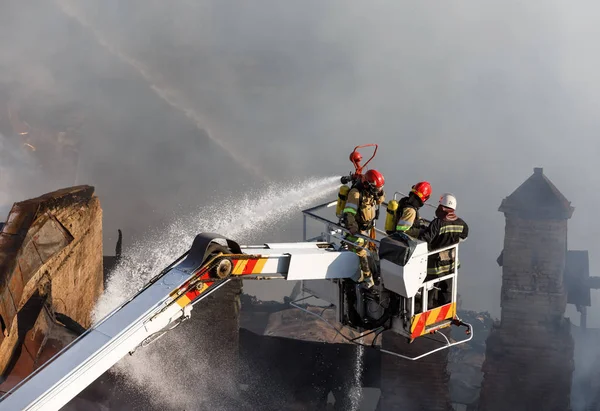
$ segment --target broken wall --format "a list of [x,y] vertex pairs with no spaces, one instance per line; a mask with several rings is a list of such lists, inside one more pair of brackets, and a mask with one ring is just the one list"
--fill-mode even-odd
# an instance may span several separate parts
[[8,389],[40,365],[44,346],[54,339],[67,343],[69,339],[53,337],[53,324],[57,324],[56,316],[64,316],[86,328],[92,324],[91,312],[103,289],[102,254],[102,212],[98,198],[94,194],[94,188],[90,186],[78,186],[63,189],[32,199],[14,204],[0,233],[0,321],[3,328],[0,338],[0,369],[3,379],[1,390]]

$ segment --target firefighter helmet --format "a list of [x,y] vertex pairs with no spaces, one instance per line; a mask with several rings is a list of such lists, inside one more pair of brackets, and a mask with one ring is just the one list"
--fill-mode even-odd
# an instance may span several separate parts
[[423,202],[424,203],[428,200],[431,195],[432,190],[431,187],[430,183],[426,181],[423,181],[413,185],[411,192],[415,193]]
[[445,193],[440,197],[439,204],[445,207],[455,210],[456,208],[457,203],[456,198],[453,194],[449,193]]
[[366,172],[364,176],[367,183],[374,188],[378,190],[380,190],[384,187],[385,181],[384,176],[379,172],[377,170],[371,169]]

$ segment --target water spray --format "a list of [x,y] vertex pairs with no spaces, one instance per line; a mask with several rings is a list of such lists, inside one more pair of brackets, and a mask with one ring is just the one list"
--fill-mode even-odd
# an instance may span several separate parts
[[196,127],[207,134],[209,138],[228,154],[228,155],[240,165],[257,176],[264,181],[271,181],[258,167],[246,160],[244,156],[238,153],[221,139],[217,138],[209,126],[209,122],[190,107],[190,104],[184,101],[184,97],[179,93],[165,85],[163,80],[161,85],[159,86],[160,81],[157,74],[152,72],[146,65],[127,54],[108,40],[101,32],[84,17],[83,13],[78,11],[74,5],[68,0],[56,0],[58,7],[64,14],[73,19],[90,32],[99,44],[110,53],[134,69],[137,73],[141,75],[155,93],[164,101],[177,110],[183,113],[188,119],[192,120]]
[[[360,409],[362,398],[362,375],[364,367],[364,345],[357,345],[356,348],[357,349],[356,354],[354,361],[354,373],[352,382],[353,386],[350,397],[351,403],[351,411],[360,411]],[[359,341],[361,343],[365,342],[362,337]]]
[[[233,197],[225,201],[219,201],[211,207],[205,207],[196,214],[180,218],[164,229],[158,230],[148,238],[135,244],[123,254],[121,259],[109,277],[105,291],[99,300],[93,313],[93,320],[97,321],[133,295],[163,268],[189,248],[196,234],[200,232],[216,232],[226,236],[246,241],[251,238],[258,239],[257,234],[266,230],[275,230],[284,221],[298,217],[301,210],[334,193],[338,187],[340,176],[323,178],[313,178],[293,184],[272,185],[261,191],[241,197]],[[154,401],[180,409],[205,401],[211,398],[198,398],[196,390],[185,388],[193,383],[197,373],[202,373],[203,379],[210,379],[210,370],[205,367],[197,345],[201,343],[202,339],[211,337],[198,331],[193,340],[180,337],[187,329],[175,331],[158,342],[139,351],[133,356],[124,358],[112,368],[113,372],[126,376],[128,380],[147,392]],[[184,361],[190,356],[194,356],[194,369],[182,374],[173,364]],[[163,347],[171,340],[177,340],[178,349],[174,351]]]

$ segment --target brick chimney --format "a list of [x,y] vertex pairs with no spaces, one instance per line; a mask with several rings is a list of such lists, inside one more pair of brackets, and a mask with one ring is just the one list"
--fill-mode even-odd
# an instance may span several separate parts
[[480,411],[570,410],[570,399],[573,365],[574,345],[570,330],[570,322],[564,317],[567,301],[567,294],[563,284],[563,280],[567,251],[567,223],[574,210],[570,203],[543,173],[543,168],[534,168],[534,173],[509,196],[502,201],[499,211],[503,212],[506,220],[504,246],[499,262],[502,267],[501,320],[495,324],[486,343],[487,347],[486,358],[482,368],[484,375],[480,397]]

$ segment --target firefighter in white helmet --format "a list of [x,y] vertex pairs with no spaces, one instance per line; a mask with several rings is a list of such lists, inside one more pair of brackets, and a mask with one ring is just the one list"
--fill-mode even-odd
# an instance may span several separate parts
[[[440,197],[439,204],[435,213],[436,217],[426,228],[421,230],[417,239],[427,242],[429,251],[444,248],[458,243],[467,239],[469,231],[467,223],[456,215],[457,199],[452,193],[445,193]],[[428,265],[426,281],[448,274],[461,266],[455,254],[455,248],[431,255],[428,260]],[[442,296],[447,301],[448,283],[445,281],[439,284]],[[444,304],[442,300],[438,302]]]

